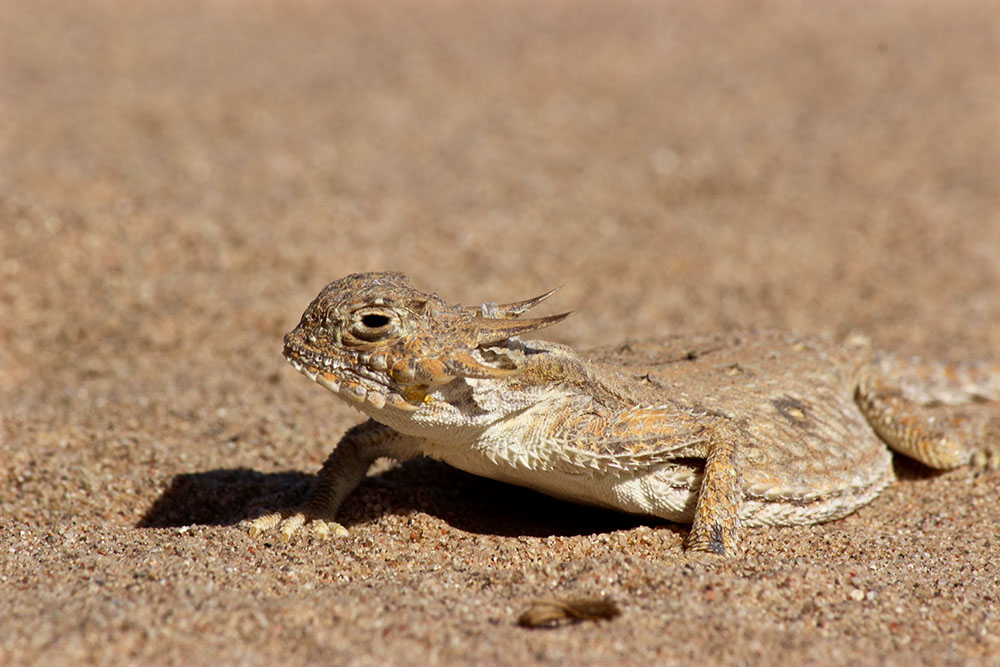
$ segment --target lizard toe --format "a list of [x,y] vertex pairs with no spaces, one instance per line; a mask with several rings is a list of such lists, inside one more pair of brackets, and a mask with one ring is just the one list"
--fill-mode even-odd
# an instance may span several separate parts
[[346,528],[341,524],[336,522],[316,519],[311,524],[313,535],[318,538],[326,540],[335,537],[345,537],[349,534]]
[[349,534],[346,528],[339,523],[312,516],[305,510],[297,509],[271,512],[245,523],[248,528],[249,535],[254,538],[259,537],[277,526],[280,533],[285,541],[289,541],[304,525],[308,524],[313,536],[324,540],[336,537],[343,537]]
[[247,522],[249,535],[253,538],[259,537],[279,523],[282,519],[282,514],[279,512],[272,512]]

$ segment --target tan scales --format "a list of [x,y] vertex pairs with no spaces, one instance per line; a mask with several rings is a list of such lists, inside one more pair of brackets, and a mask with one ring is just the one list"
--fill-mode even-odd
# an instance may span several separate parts
[[534,319],[518,318],[551,294],[507,305],[455,306],[414,288],[401,273],[352,274],[325,287],[285,339],[285,355],[295,368],[372,418],[347,432],[321,469],[314,492],[303,507],[266,514],[249,523],[253,536],[277,526],[288,537],[306,523],[321,537],[347,532],[335,521],[338,508],[378,457],[400,460],[423,454],[481,476],[524,486],[567,500],[692,524],[687,549],[725,555],[739,553],[742,526],[809,524],[842,517],[875,498],[894,479],[889,448],[939,469],[971,464],[996,466],[1000,458],[1000,368],[983,364],[945,365],[875,354],[862,344],[838,344],[785,333],[740,331],[706,335],[678,335],[578,353],[565,346],[518,336],[560,322],[566,314]]

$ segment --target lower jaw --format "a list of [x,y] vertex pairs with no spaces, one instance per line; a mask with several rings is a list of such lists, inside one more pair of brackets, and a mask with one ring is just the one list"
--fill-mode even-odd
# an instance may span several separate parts
[[383,409],[387,402],[387,395],[377,391],[367,389],[358,383],[350,382],[322,372],[317,372],[314,381],[350,403],[360,406],[365,404],[376,409]]
[[321,386],[327,389],[349,403],[359,408],[363,406],[380,410],[388,404],[401,410],[410,411],[417,409],[403,398],[393,394],[388,394],[366,388],[359,383],[343,379],[331,373],[301,363],[290,360],[297,370]]

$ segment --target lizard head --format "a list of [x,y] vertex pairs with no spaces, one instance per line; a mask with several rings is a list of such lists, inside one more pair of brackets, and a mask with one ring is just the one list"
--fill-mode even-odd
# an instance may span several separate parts
[[402,273],[354,273],[327,285],[307,308],[296,328],[284,337],[284,356],[301,373],[353,404],[379,410],[387,406],[408,411],[416,410],[431,389],[460,378],[501,379],[520,372],[513,355],[504,354],[505,347],[513,345],[519,335],[555,324],[570,313],[523,320],[517,317],[556,291],[524,301],[508,304],[487,303],[475,308],[450,305],[436,295],[417,291]]

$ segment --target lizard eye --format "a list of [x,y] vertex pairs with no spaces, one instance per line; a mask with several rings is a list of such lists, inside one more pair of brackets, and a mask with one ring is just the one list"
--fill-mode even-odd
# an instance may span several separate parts
[[364,309],[354,313],[348,331],[353,336],[361,340],[371,342],[387,338],[395,334],[398,328],[398,318],[392,311],[381,309]]

